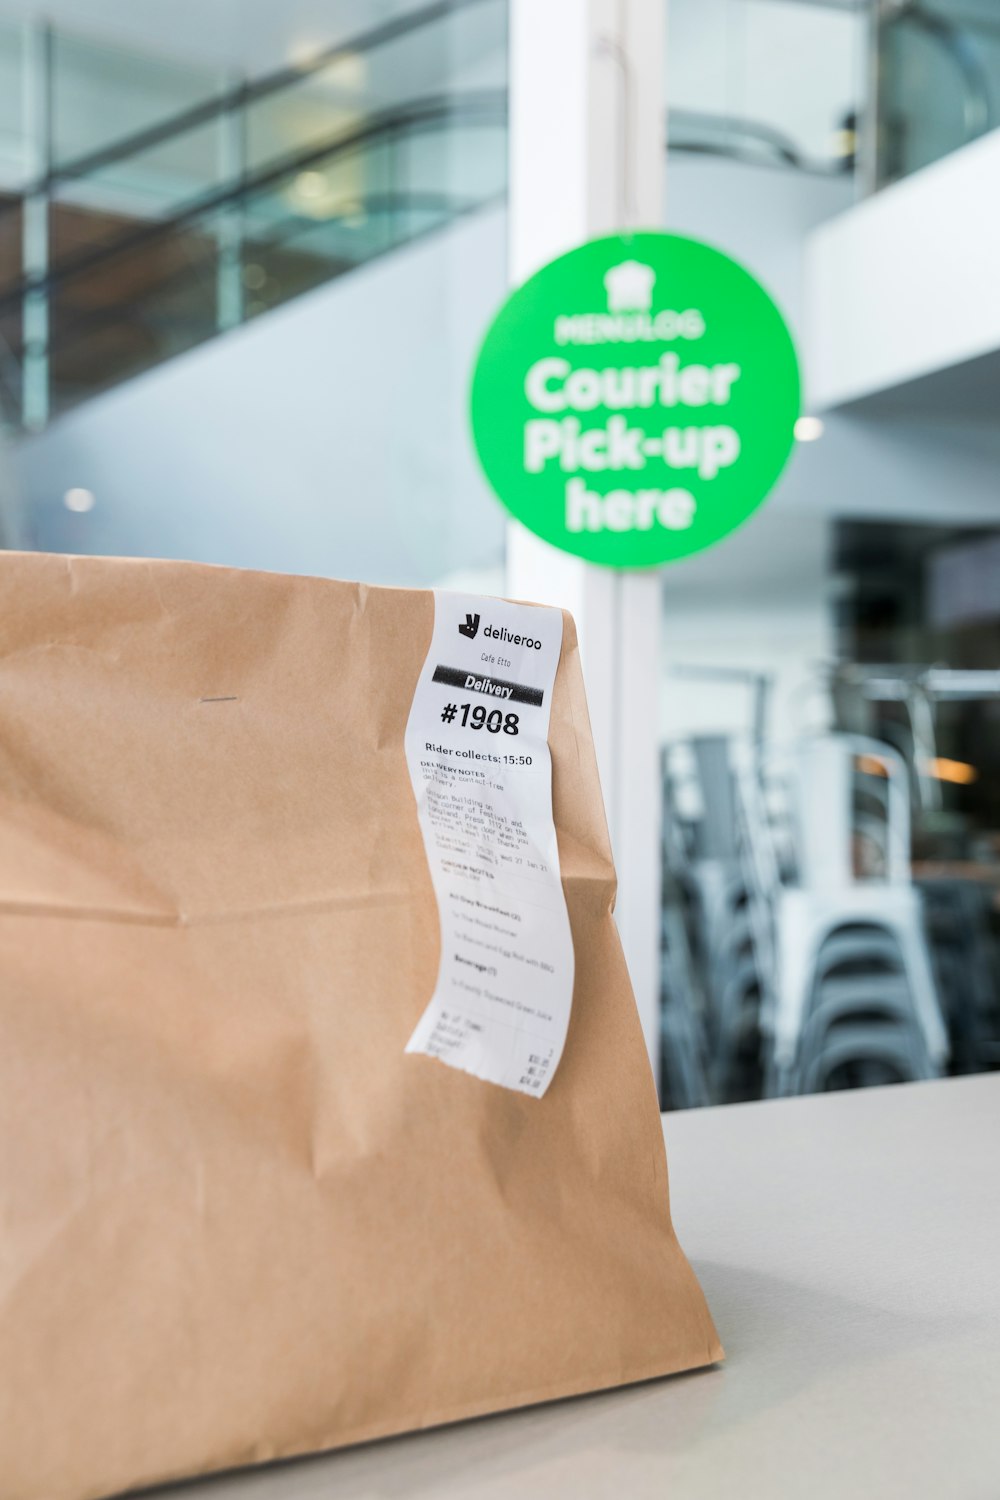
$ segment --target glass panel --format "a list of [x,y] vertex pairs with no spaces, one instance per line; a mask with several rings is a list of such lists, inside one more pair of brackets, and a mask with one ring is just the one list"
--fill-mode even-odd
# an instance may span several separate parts
[[20,191],[28,179],[29,158],[24,133],[26,101],[25,94],[27,54],[26,29],[21,23],[0,17],[0,421],[17,426],[21,419],[22,300],[9,294],[21,281],[23,260],[23,211]]
[[374,119],[419,103],[430,105],[461,92],[503,88],[505,7],[496,1],[474,6],[362,50],[340,51],[323,64],[303,62],[301,76],[282,89],[252,102],[247,111],[247,151],[250,170],[300,153],[304,156],[354,136]]
[[831,170],[852,165],[862,59],[862,20],[855,10],[788,4],[786,0],[670,0],[668,57],[669,141],[670,148],[769,164]]
[[57,184],[52,201],[50,256],[54,267],[117,241],[156,220],[167,217],[226,184],[221,148],[223,124],[221,117],[173,136],[161,143],[88,173],[84,179],[73,179]]
[[58,411],[200,343],[217,331],[217,215],[187,225],[169,226],[141,241],[105,255],[89,268],[58,278],[51,293],[50,383],[53,411]]
[[884,185],[933,162],[1000,124],[1000,17],[992,0],[977,4],[974,0],[938,0],[933,4],[907,9],[883,22],[879,29],[879,92],[878,185]]
[[837,526],[837,564],[850,583],[838,630],[842,664],[836,678],[835,709],[838,723],[862,729],[893,747],[906,763],[911,803],[913,876],[923,903],[924,924],[951,1044],[951,1072],[974,1072],[1000,1064],[1000,764],[997,731],[1000,720],[1000,534],[996,530],[858,521]]
[[[84,262],[101,249],[123,244],[115,263],[135,262],[142,252],[125,250],[124,246],[154,221],[166,217],[222,186],[229,163],[225,155],[222,116],[215,116],[184,129],[170,126],[182,112],[215,96],[222,82],[216,71],[108,46],[58,31],[52,39],[52,91],[53,155],[57,169],[103,150],[117,148],[138,132],[163,125],[170,131],[165,139],[58,182],[53,193],[50,217],[50,266],[55,270]],[[111,276],[110,266],[77,276],[71,286],[96,288]],[[76,323],[75,292],[56,296],[54,311]]]
[[0,194],[0,300],[6,291],[20,283],[22,272],[23,206],[21,197],[11,194]]
[[[931,394],[906,417],[889,406],[828,421],[789,466],[767,507],[718,548],[666,570],[663,639],[664,892],[662,933],[663,1099],[679,1108],[1000,1067],[1000,763],[995,750],[1000,711],[1000,536],[915,521],[942,518],[931,470],[954,441],[946,400],[938,414]],[[795,317],[806,234],[849,205],[851,182],[762,172],[741,163],[772,158],[822,166],[824,132],[849,121],[861,93],[848,90],[848,32],[861,41],[858,11],[729,0],[671,0],[670,97],[692,115],[671,114],[670,145],[739,159],[711,166],[677,160],[668,194],[672,228],[718,245],[749,266]],[[995,0],[896,7],[881,31],[882,180],[922,165],[998,120],[993,49],[1000,30]],[[978,458],[956,464],[952,506],[968,516],[996,512],[992,432]],[[864,512],[901,518],[893,524],[839,519]],[[951,1044],[947,1061],[936,1051],[943,1023]],[[909,458],[920,442],[928,476]],[[971,449],[978,423],[962,429]]]
[[308,167],[281,174],[248,196],[245,209],[244,280],[247,292],[246,313],[249,318],[296,295],[503,193],[506,160],[505,130],[476,121],[471,125],[447,118],[415,130],[406,129],[364,149],[339,150],[311,159]]
[[307,170],[285,173],[247,199],[243,275],[247,293],[246,314],[250,318],[338,275],[385,249],[394,241],[396,230],[390,186],[393,155],[392,146],[385,145],[367,150],[354,150],[315,160]]
[[[244,105],[214,92],[211,72],[144,58],[60,34],[54,38],[54,102],[57,174],[49,208],[51,406],[56,411],[292,298],[502,193],[506,171],[504,3],[492,0],[401,33],[382,27],[374,41],[264,80],[264,91]],[[88,167],[85,158],[125,136],[126,151]],[[163,124],[165,138],[131,149],[129,135]],[[6,244],[16,245],[14,220],[6,227],[0,198],[0,277]],[[7,310],[15,357],[23,344],[11,304]],[[182,112],[201,102],[207,108],[190,124]]]
[[472,110],[467,117],[457,110],[435,127],[409,132],[400,148],[401,161],[399,177],[408,192],[417,196],[443,195],[453,212],[500,197],[506,188],[506,130],[493,114]]
[[22,186],[26,179],[28,166],[24,136],[25,96],[25,33],[22,25],[5,17],[0,19],[0,184],[5,190]]
[[[53,157],[57,167],[120,142],[128,136],[157,125],[218,93],[223,81],[218,70],[90,40],[61,30],[54,32],[52,47],[52,110]],[[175,170],[178,163],[168,155],[168,170]],[[181,151],[182,159],[190,152],[187,145]],[[194,163],[187,161],[187,170],[191,172]]]
[[919,1079],[938,1072],[928,1039],[942,1018],[950,1041],[950,1074],[1000,1067],[1000,532],[927,523],[842,520],[810,538],[810,519],[775,502],[750,524],[762,538],[743,542],[743,567],[725,561],[724,549],[670,571],[665,580],[664,782],[663,1087],[668,1108]]

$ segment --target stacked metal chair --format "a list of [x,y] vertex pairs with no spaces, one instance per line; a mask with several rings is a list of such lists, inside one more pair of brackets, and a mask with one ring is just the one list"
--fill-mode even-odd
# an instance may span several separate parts
[[677,808],[668,755],[664,757],[663,867],[662,874],[663,907],[661,937],[661,1074],[659,1082],[662,1108],[668,1109],[698,1107],[711,1103],[708,1076],[704,992],[694,951],[694,912],[689,871],[688,832]]
[[767,1018],[774,1048],[769,1090],[776,1093],[812,1092],[830,1088],[937,1076],[948,1056],[948,1042],[925,938],[921,903],[909,870],[910,806],[906,767],[900,756],[884,744],[852,735],[824,735],[800,744],[792,760],[792,792],[797,830],[798,868],[795,882],[781,888],[776,907],[776,961],[773,1013]]
[[857,735],[822,733],[778,753],[753,740],[716,736],[695,738],[677,753],[666,777],[667,835],[663,964],[665,1096],[680,1105],[934,1077],[948,1058],[948,1038],[928,951],[921,898],[909,873],[910,801],[906,763],[889,746]]
[[685,893],[691,937],[690,964],[700,1003],[707,1094],[717,1102],[759,1097],[763,1081],[760,1051],[761,972],[751,900],[741,853],[733,762],[734,741],[725,735],[697,736],[686,747],[686,770],[678,778],[687,782],[696,810],[681,817],[671,788],[679,773],[667,777],[667,823],[675,828],[675,879]]

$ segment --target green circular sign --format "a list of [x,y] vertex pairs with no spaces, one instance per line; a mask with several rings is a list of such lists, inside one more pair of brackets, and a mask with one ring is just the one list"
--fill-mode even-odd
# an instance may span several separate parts
[[688,556],[716,543],[745,521],[772,489],[791,450],[800,397],[798,363],[789,330],[770,296],[746,270],[715,248],[677,234],[639,232],[596,239],[547,264],[507,299],[485,337],[474,372],[470,405],[474,440],[485,474],[505,507],[528,528],[561,549],[615,568],[643,568]]

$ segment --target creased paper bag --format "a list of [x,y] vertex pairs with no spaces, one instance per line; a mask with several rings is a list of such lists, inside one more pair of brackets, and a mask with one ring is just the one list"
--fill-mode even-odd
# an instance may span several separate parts
[[543,1097],[534,1097],[405,1050],[436,986],[441,928],[403,737],[434,627],[434,595],[173,563],[0,554],[0,1492],[6,1500],[84,1500],[160,1481],[344,1444],[700,1366],[722,1354],[704,1300],[671,1230],[664,1151],[651,1074],[611,912],[615,886],[572,621],[565,617],[549,725],[552,806],[576,972],[565,1050]]

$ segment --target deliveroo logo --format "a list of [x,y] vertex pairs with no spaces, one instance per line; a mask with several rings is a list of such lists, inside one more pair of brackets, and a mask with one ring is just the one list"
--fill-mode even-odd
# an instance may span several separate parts
[[791,450],[799,403],[798,365],[790,334],[774,302],[747,271],[718,250],[683,237],[650,232],[595,240],[549,264],[511,295],[486,335],[475,370],[472,391],[472,431],[482,466],[503,504],[530,529],[562,549],[615,568],[652,566],[697,552],[723,538],[749,516],[771,490]]

